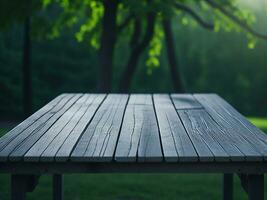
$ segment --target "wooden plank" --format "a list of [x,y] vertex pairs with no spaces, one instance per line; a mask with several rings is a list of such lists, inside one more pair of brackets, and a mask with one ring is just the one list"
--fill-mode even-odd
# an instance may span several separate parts
[[[70,108],[77,99],[82,95],[79,94],[75,94],[77,95],[66,95],[64,99],[63,99],[58,103],[56,107],[55,107],[49,112],[41,118],[34,125],[31,132],[23,141],[13,140],[15,148],[14,149],[9,156],[9,160],[12,161],[18,161],[22,160],[24,155],[39,139],[58,119],[64,112]],[[28,134],[29,130],[27,128],[26,130],[26,134]]]
[[128,99],[128,95],[109,94],[95,115],[92,121],[84,132],[77,144],[72,154],[70,159],[74,161],[98,161],[96,162],[111,161],[113,156],[123,117],[126,104]]
[[[138,146],[143,125],[143,106],[139,106],[131,104],[128,104],[126,109],[121,131],[117,146],[115,155],[115,159],[116,161],[120,161],[131,162],[136,161],[137,157],[137,154]],[[133,95],[131,95],[130,99],[131,101],[131,99]]]
[[239,148],[239,144],[238,140],[233,140],[233,138],[229,135],[224,133],[227,131],[222,129],[218,125],[210,116],[205,110],[201,110],[198,114],[196,110],[195,113],[196,120],[200,120],[203,125],[204,131],[212,137],[222,147],[229,156],[231,161],[244,161],[246,157],[245,156]]
[[221,97],[215,94],[211,95],[210,95],[213,100],[211,101],[215,102],[213,103],[218,102],[218,104],[222,106],[223,110],[224,108],[226,112],[229,116],[230,115],[237,121],[244,126],[244,128],[252,134],[258,139],[262,141],[265,144],[267,144],[267,135],[262,131],[250,122],[241,114]]
[[181,162],[185,161],[190,162],[198,161],[198,156],[190,139],[184,128],[180,119],[170,99],[169,95],[153,95],[154,102],[160,133],[162,144],[163,149],[164,157],[167,162],[175,162],[179,160]]
[[85,113],[78,123],[76,127],[73,130],[68,137],[64,142],[58,151],[56,155],[56,161],[62,162],[67,160],[69,158],[73,148],[77,142],[81,135],[81,133],[83,133],[86,127],[93,117],[99,107],[103,101],[106,95],[101,94],[101,95],[96,96],[96,97],[87,109]]
[[176,109],[198,109],[202,108],[201,104],[195,99],[193,95],[189,94],[171,94],[171,97],[173,102]]
[[[21,156],[31,147],[27,146],[26,145],[26,150],[23,151],[20,147],[28,140],[32,140],[33,135],[34,135],[45,127],[50,118],[54,116],[57,111],[73,97],[73,95],[67,95],[63,98],[62,98],[60,102],[48,112],[38,119],[38,120],[28,127],[18,135],[13,140],[9,142],[10,143],[4,147],[0,152],[0,160],[3,161],[7,160],[9,155],[13,152],[16,151],[21,155],[17,158],[21,160]],[[17,151],[17,149],[20,149],[20,151]]]
[[137,95],[135,94],[130,96],[130,99],[126,109],[125,116],[123,122],[120,136],[116,150],[115,157],[116,161],[123,162],[133,162],[137,160],[140,162],[151,162],[162,161],[163,158],[162,153],[160,141],[158,128],[151,95]]
[[212,94],[198,94],[194,97],[203,105],[206,110],[216,122],[220,127],[220,129],[225,130],[224,132],[230,136],[233,140],[238,141],[238,147],[246,157],[246,160],[251,161],[258,161],[263,159],[263,155],[266,159],[267,153],[267,146],[265,143],[267,136],[263,134],[259,133],[254,133],[247,125],[249,122],[244,123],[245,119],[241,119],[241,115],[236,112],[229,104],[216,95]]
[[24,161],[36,162],[39,161],[41,155],[53,140],[64,128],[73,117],[74,115],[80,108],[87,99],[89,95],[84,95],[76,101],[71,108],[67,110],[53,125],[38,141],[34,144],[24,156]]
[[55,107],[62,98],[64,98],[65,94],[62,94],[54,99],[36,112],[28,118],[22,122],[18,125],[3,136],[0,139],[0,150],[1,150],[7,145],[17,136],[26,129],[34,123],[41,117]]
[[153,105],[153,103],[151,99],[151,95],[141,94],[131,94],[131,98],[130,96],[129,103],[127,104],[132,105]]
[[245,160],[245,156],[238,148],[238,146],[237,141],[233,140],[232,139],[229,135],[224,134],[222,130],[220,128],[216,123],[209,115],[205,110],[188,110],[183,112],[187,115],[186,117],[190,120],[192,124],[194,123],[195,132],[193,133],[198,134],[200,134],[204,139],[204,141],[209,148],[212,152],[216,161],[243,161]]
[[[203,131],[201,125],[198,120],[192,117],[192,112],[189,111],[191,110],[179,110],[178,113],[192,142],[199,156],[199,160],[205,162],[215,161],[214,160],[214,153],[213,155],[212,150],[216,151],[216,147],[212,138],[205,134],[205,131]],[[224,153],[220,156],[224,157]],[[218,153],[220,152],[219,150]]]
[[[66,153],[66,152],[70,153],[73,147],[77,141],[82,132],[81,126],[85,128],[87,124],[91,119],[94,113],[92,109],[89,109],[92,104],[95,109],[95,111],[104,98],[105,95],[86,95],[88,96],[86,101],[82,104],[78,111],[74,114],[72,118],[53,140],[42,154],[40,160],[43,161],[54,161],[54,157],[70,135],[75,131],[79,130],[80,131],[75,133],[73,138],[71,136],[72,142],[71,140],[71,144],[69,147],[70,141],[66,143],[69,145],[68,146],[64,146],[65,148],[64,152]],[[98,105],[95,103],[93,103],[96,98]],[[70,155],[69,154],[65,156],[63,157],[65,158]],[[100,98],[97,97],[99,96]],[[87,112],[89,111],[90,113]]]

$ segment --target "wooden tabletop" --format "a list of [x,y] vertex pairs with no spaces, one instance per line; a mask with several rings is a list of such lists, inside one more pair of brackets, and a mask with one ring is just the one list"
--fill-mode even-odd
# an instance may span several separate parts
[[139,163],[144,162],[163,163],[188,163],[255,162],[264,162],[267,157],[267,136],[248,121],[222,98],[215,94],[156,94],[152,95],[148,94],[62,94],[53,100],[9,132],[0,139],[0,162],[18,162],[23,163],[32,162],[72,162],[86,162]]

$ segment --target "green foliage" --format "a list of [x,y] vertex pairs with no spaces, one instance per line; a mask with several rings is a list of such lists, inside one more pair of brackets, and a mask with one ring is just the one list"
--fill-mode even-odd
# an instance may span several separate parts
[[[212,9],[203,1],[179,1],[191,7],[206,20],[210,22],[214,20],[216,33],[206,31],[201,29],[190,15],[174,8],[171,0],[165,1],[156,0],[150,5],[143,1],[122,0],[119,5],[117,19],[117,24],[121,25],[128,16],[139,17],[144,20],[146,12],[154,10],[158,13],[154,35],[148,47],[142,56],[130,91],[137,92],[173,92],[169,71],[167,67],[167,58],[163,41],[163,33],[160,20],[164,18],[172,18],[176,37],[175,45],[177,50],[177,56],[187,92],[216,92],[226,98],[244,113],[258,115],[267,115],[267,111],[263,108],[267,98],[264,88],[267,84],[265,76],[266,72],[265,52],[267,47],[265,42],[257,41],[250,33],[240,34],[240,27],[224,16],[217,10]],[[37,109],[58,94],[64,92],[91,92],[96,88],[98,64],[97,59],[102,27],[101,23],[104,11],[102,1],[92,0],[81,1],[49,0],[35,1],[30,13],[28,7],[28,1],[0,1],[0,22],[3,28],[10,27],[0,34],[0,89],[4,95],[0,96],[0,108],[1,116],[19,116],[22,112],[21,74],[22,44],[22,28],[21,23],[27,15],[32,14],[33,56],[33,74],[34,104]],[[114,62],[113,91],[116,91],[119,79],[130,52],[128,44],[133,31],[133,20],[118,35],[119,39],[117,43]],[[235,11],[234,15],[244,20],[249,24],[256,23],[255,18],[243,8]],[[234,6],[241,6],[234,1],[225,1],[223,2],[234,2],[224,7],[229,11]],[[144,30],[146,24],[143,20],[142,25]],[[231,35],[226,31],[235,31]],[[258,29],[263,29],[265,22]]]
[[[61,31],[66,29],[62,27],[72,27],[78,24],[79,28],[75,34],[75,38],[80,42],[84,42],[96,49],[100,49],[101,23],[104,11],[102,1],[96,0],[76,1],[62,0],[43,0],[43,8],[47,9],[49,5],[57,4],[62,10],[55,19],[48,34],[48,38],[52,39],[59,36]],[[186,26],[189,25],[195,27],[197,24],[195,20],[182,10],[176,10],[172,0],[164,1],[154,0],[149,3],[146,1],[134,1],[124,0],[119,3],[117,18],[117,24],[122,24],[124,20],[127,16],[140,17],[145,18],[145,14],[150,11],[158,13],[158,22],[163,18],[172,18],[177,15],[180,16],[179,23]],[[231,19],[217,9],[212,9],[203,1],[179,1],[190,7],[195,8],[198,13],[208,19],[212,19],[215,26],[214,31],[218,32],[221,30],[228,32],[234,31],[239,32],[245,32],[248,39],[248,48],[253,49],[255,46],[257,41],[255,37],[247,33]],[[146,61],[147,70],[148,74],[151,74],[153,68],[159,66],[159,60],[158,58],[161,52],[162,40],[163,35],[162,27],[158,26],[150,45],[148,53],[148,58]],[[227,0],[220,3],[224,8],[235,16],[249,25],[252,25],[255,21],[255,16],[250,12],[244,8],[240,9],[239,1],[233,0]],[[132,29],[126,29],[128,37],[131,35]]]
[[99,41],[99,31],[94,31],[94,29],[96,29],[98,24],[99,24],[102,17],[104,13],[104,9],[102,4],[100,2],[96,1],[91,1],[89,7],[90,5],[91,14],[90,12],[90,17],[88,17],[85,23],[80,26],[80,30],[75,34],[76,39],[80,42],[82,42],[84,39],[85,34],[88,33],[93,32],[93,34],[91,34],[90,43],[91,46],[97,49],[99,49],[100,46]]
[[161,54],[162,48],[162,42],[164,35],[164,33],[160,24],[157,24],[155,27],[154,35],[150,43],[148,53],[148,58],[146,61],[146,66],[148,67],[147,71],[148,75],[151,75],[152,73],[153,68],[156,68],[160,66],[160,62],[159,59]]

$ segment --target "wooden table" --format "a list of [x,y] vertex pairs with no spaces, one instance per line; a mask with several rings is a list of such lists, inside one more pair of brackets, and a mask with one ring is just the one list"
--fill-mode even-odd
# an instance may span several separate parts
[[0,172],[11,174],[12,199],[25,199],[26,193],[33,190],[38,181],[39,176],[45,174],[53,174],[54,199],[63,199],[63,189],[62,174],[67,173],[155,173],[224,173],[223,194],[223,199],[231,200],[233,191],[233,173],[240,177],[243,188],[248,194],[250,200],[264,200],[264,174],[267,169],[267,136],[248,121],[222,98],[215,94],[157,94],[153,95],[145,94],[62,94],[53,100],[9,132],[0,139]]

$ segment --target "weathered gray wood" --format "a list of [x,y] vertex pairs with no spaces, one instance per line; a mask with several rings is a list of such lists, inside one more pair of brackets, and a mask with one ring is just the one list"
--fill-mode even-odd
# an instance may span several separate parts
[[[118,161],[127,161],[131,162],[136,160],[137,156],[137,154],[138,146],[143,125],[143,106],[135,106],[132,104],[128,104],[126,109],[124,118],[120,135],[118,142],[117,149],[116,147],[115,160]],[[133,97],[130,97],[130,101],[131,99]]]
[[176,109],[198,109],[202,108],[201,104],[192,96],[194,95],[188,94],[171,94],[171,97],[173,102]]
[[208,114],[205,110],[201,109],[202,110],[193,109],[195,110],[189,110],[179,111],[179,113],[184,113],[182,119],[183,122],[186,123],[185,121],[189,121],[193,130],[193,134],[199,134],[199,136],[203,138],[203,141],[208,147],[212,152],[216,161],[226,161],[230,160],[235,161],[241,161],[245,160],[245,156],[238,148],[238,141],[233,140],[227,135],[223,133],[223,132],[212,118]]
[[132,105],[153,105],[153,102],[151,100],[151,95],[145,94],[131,94],[131,96],[129,100],[129,103],[127,104]]
[[259,139],[266,144],[267,144],[267,138],[266,134],[254,125],[249,121],[241,114],[221,97],[215,94],[208,95],[210,96],[208,97],[211,98],[214,103],[216,102],[222,106],[222,108],[224,108],[227,114],[230,115],[237,121],[241,124],[243,124],[244,128],[245,128],[253,135],[257,138]]
[[[59,149],[63,144],[68,137],[75,128],[81,119],[84,115],[88,108],[92,103],[92,102],[96,97],[98,95],[89,95],[85,94],[84,96],[88,96],[87,97],[86,101],[83,102],[78,110],[74,114],[70,121],[66,124],[64,128],[60,131],[49,145],[42,154],[40,160],[43,161],[54,161],[54,158]],[[72,146],[68,146],[68,150],[72,150]],[[83,126],[86,126],[88,124],[83,124]],[[83,132],[79,132],[80,135]]]
[[78,123],[67,138],[66,139],[58,151],[56,155],[55,160],[60,162],[67,161],[67,160],[70,156],[72,150],[74,146],[77,142],[79,138],[84,131],[86,127],[91,120],[97,110],[103,101],[105,95],[101,94],[96,96],[95,97],[90,105],[88,105],[88,107],[84,114]]
[[[68,161],[73,156],[71,160],[82,161],[112,161],[116,147],[115,157],[116,161],[125,162],[137,161],[141,162],[148,161],[160,162],[163,158],[162,151],[167,162],[187,162],[199,160],[204,161],[232,161],[236,162],[245,161],[260,161],[267,156],[267,137],[225,101],[216,95],[172,95],[171,99],[169,95],[154,95],[154,103],[151,95],[139,94],[131,95],[126,109],[128,95],[109,95],[103,100],[105,95],[77,94],[65,94],[58,97],[15,128],[0,140],[0,160],[21,161],[24,157],[24,161]],[[118,144],[116,149],[117,140]]]
[[[12,151],[14,151],[20,147],[24,145],[23,144],[27,139],[32,140],[34,135],[41,130],[42,132],[42,130],[49,120],[57,111],[73,96],[71,95],[66,95],[61,101],[48,112],[38,119],[38,120],[28,127],[14,138],[13,140],[9,142],[10,143],[4,147],[0,152],[0,160],[3,161],[7,160],[9,155]],[[19,158],[17,159],[21,159],[21,155],[23,155],[29,148],[29,146],[27,146],[25,151],[24,151],[20,148],[19,154],[20,154]]]
[[196,118],[190,110],[179,110],[178,113],[192,142],[199,156],[199,160],[205,162],[214,160],[214,153],[211,151],[214,151],[219,154],[216,156],[224,158],[227,157],[221,149],[218,144],[216,144],[212,138],[207,134],[206,135],[204,131],[203,133],[203,125],[199,123]]
[[98,110],[93,119],[87,128],[84,132],[77,144],[71,156],[71,160],[76,161],[96,161],[100,162],[107,161],[111,161],[113,157],[114,152],[122,121],[126,104],[128,99],[128,95],[123,95],[109,94]]
[[174,107],[169,96],[164,94],[160,95],[153,95],[154,102],[159,128],[161,139],[164,157],[167,162],[186,161],[188,162],[193,161],[198,161],[198,156],[190,139],[184,128]]
[[[247,130],[246,133],[250,133],[251,135],[255,136],[256,139],[261,141],[261,144],[267,144],[267,138],[266,134],[250,122],[242,115],[228,103],[218,95],[215,94],[210,96],[213,100],[214,98],[214,102],[218,102],[218,104],[220,104],[227,114],[232,116],[240,125],[244,125],[241,127],[243,127]],[[265,153],[266,151],[267,150],[263,151]]]
[[120,136],[116,150],[115,157],[116,161],[125,162],[132,162],[138,160],[139,162],[152,161],[161,161],[163,158],[160,143],[159,133],[154,109],[151,95],[138,95],[134,94],[130,96],[129,102],[126,109],[125,116],[123,122]]
[[[9,151],[13,150],[11,154],[9,156],[9,160],[12,161],[19,161],[23,159],[23,156],[39,139],[56,121],[60,117],[61,117],[63,113],[73,105],[73,103],[82,95],[76,94],[78,95],[66,95],[64,99],[63,99],[49,112],[41,118],[34,125],[31,129],[31,131],[30,132],[28,128],[18,137],[10,143],[9,147],[9,149],[4,148]],[[10,146],[11,144],[14,146]],[[6,152],[7,154],[10,152]]]
[[22,122],[18,125],[3,136],[0,139],[0,150],[1,150],[13,140],[17,136],[26,129],[33,124],[40,118],[52,109],[60,102],[63,97],[64,99],[65,94],[62,94],[47,104],[43,107],[28,118]]
[[194,95],[199,102],[204,106],[206,110],[216,122],[219,126],[221,130],[224,130],[225,134],[228,134],[233,140],[238,141],[238,147],[246,156],[246,160],[251,161],[258,161],[263,159],[263,155],[266,159],[267,151],[267,145],[265,144],[264,137],[267,141],[267,136],[261,134],[262,138],[256,136],[261,133],[255,135],[251,132],[247,126],[248,122],[244,123],[245,119],[241,120],[237,113],[230,105],[225,102],[219,97],[217,95],[209,94],[208,95],[204,94],[198,94]]
[[64,128],[73,117],[87,99],[89,95],[84,95],[74,103],[73,106],[68,109],[53,125],[38,141],[34,144],[24,156],[24,161],[29,161],[34,162],[39,161],[40,157],[45,150],[53,140]]

